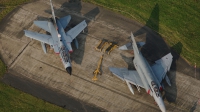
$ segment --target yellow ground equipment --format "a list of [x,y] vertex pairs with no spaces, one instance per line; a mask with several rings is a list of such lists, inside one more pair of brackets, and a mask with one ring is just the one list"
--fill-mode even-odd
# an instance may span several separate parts
[[107,50],[111,48],[112,44],[113,43],[109,42],[109,45],[105,48],[103,52],[105,53]]
[[94,76],[92,79],[94,81],[98,80],[97,77],[98,74],[101,74],[100,69],[103,58],[103,54],[100,58],[100,60],[99,60],[97,69],[93,72]]
[[104,40],[100,40],[99,43],[95,48],[95,50],[96,50],[101,52],[104,47],[105,46],[109,43]]
[[111,51],[118,47],[118,45],[113,45],[109,51],[108,52],[109,55]]

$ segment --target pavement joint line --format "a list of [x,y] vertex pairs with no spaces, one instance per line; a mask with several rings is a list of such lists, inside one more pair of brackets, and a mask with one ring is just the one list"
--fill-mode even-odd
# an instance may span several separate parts
[[[94,36],[89,34],[90,33],[81,33],[84,34],[87,36],[88,34],[89,36],[94,38],[98,40],[100,40],[98,38]],[[94,24],[95,22],[105,26],[107,26],[104,21],[100,21],[100,22],[95,21]],[[27,11],[32,14],[35,14],[37,16],[41,16],[35,13],[30,12],[31,11],[24,9],[26,8],[20,8],[22,9],[26,11]],[[78,16],[82,17],[84,16],[81,16],[79,13]],[[90,19],[86,17],[84,17],[87,19]],[[128,36],[130,34],[125,34]],[[64,11],[69,12],[71,11],[66,11],[66,10]],[[48,16],[51,17],[51,16],[52,15]],[[115,27],[114,30],[116,30]],[[46,0],[41,0],[44,1]],[[112,26],[111,24],[110,26]],[[45,1],[45,3],[46,3],[46,2]],[[29,26],[29,28],[30,28],[30,27]],[[108,28],[109,28],[109,27],[108,26]],[[120,30],[120,32],[121,32],[121,31]],[[124,30],[124,32],[125,32],[125,31]]]
[[16,61],[17,61],[18,57],[20,57],[23,52],[24,52],[31,41],[29,41],[19,53],[13,60],[10,65],[8,65],[9,70],[11,68],[12,68]]
[[[110,29],[113,29],[120,32],[126,34],[124,35],[129,36],[129,33],[128,33],[122,29],[118,30],[120,28],[115,28],[114,26],[106,24],[104,21],[97,21],[99,20],[95,21],[94,20],[87,17],[83,16],[76,12],[74,12],[68,10],[64,10],[64,12],[69,12],[67,13],[73,12],[71,14],[73,14],[77,16],[82,18],[83,17],[91,21],[93,21],[89,23],[94,23],[92,24],[97,23],[102,25],[105,26]],[[28,11],[30,10],[25,10],[27,9],[20,7],[24,10],[27,11],[32,14],[34,14],[38,16],[38,14]],[[41,0],[42,2],[49,5],[47,2],[43,2],[47,0]],[[51,17],[51,16],[52,15],[48,16]],[[82,33],[85,34],[87,33]],[[89,35],[88,33],[87,35]]]
[[[186,82],[186,87],[181,84],[178,83],[181,83],[181,79],[180,81],[176,81],[172,82],[176,85],[175,88],[176,90],[177,88],[177,93],[176,100],[180,103],[176,104],[179,106],[174,105],[174,109],[172,105],[173,110],[175,111],[182,110],[182,111],[184,110],[185,111],[183,106],[186,105],[187,105],[187,108],[185,107],[188,111],[190,108],[192,106],[188,104],[190,104],[190,100],[187,101],[182,97],[186,96],[187,98],[193,96],[192,98],[192,100],[194,96],[194,99],[200,96],[198,96],[198,91],[194,93],[186,93],[189,91],[185,91],[189,89],[188,86],[189,85],[194,85],[197,83]],[[98,38],[93,35],[88,33],[87,36],[93,38],[100,40]],[[174,97],[173,92],[175,91],[171,90],[168,90],[170,96]],[[18,64],[14,64],[12,69],[13,69],[17,70]],[[54,88],[52,89],[57,89],[56,86],[47,85],[49,87]],[[20,56],[16,59],[16,61],[20,62],[18,61],[22,59],[22,57],[21,55],[21,59]],[[33,80],[34,80],[38,79],[33,77],[33,79],[32,79],[30,75],[28,75],[32,81]],[[89,25],[93,28],[94,24],[92,24],[96,22],[92,22],[90,23],[93,23]],[[27,50],[25,47],[25,53],[23,52],[22,51],[22,55],[26,53]],[[78,73],[75,73],[77,76],[79,72],[83,70],[79,69]],[[192,78],[188,77],[187,79],[187,77],[185,79],[189,80]],[[152,104],[149,104],[146,100],[146,103],[144,104],[150,105]],[[136,102],[136,104],[138,104],[142,105],[142,103]],[[13,54],[11,53],[7,53],[7,55]],[[113,26],[108,26],[109,30],[110,28],[111,27]],[[11,32],[13,35],[15,34],[10,31],[7,33]],[[79,99],[83,99],[80,97],[76,98]],[[31,46],[31,44],[28,45],[35,48],[34,46]],[[32,74],[30,73],[32,72],[28,71],[26,72]],[[24,72],[21,71],[17,71],[22,73]],[[116,31],[120,29],[116,28]],[[199,87],[195,86],[193,87],[197,88]],[[150,109],[150,107],[147,107],[147,109]],[[86,79],[87,82],[88,78],[88,76]],[[66,83],[63,83],[63,87],[65,84]],[[168,100],[165,100],[165,104],[167,101]],[[140,100],[138,97],[137,100]],[[67,72],[65,71],[63,70],[63,72]],[[106,86],[104,85],[100,84],[103,86]],[[66,92],[62,91],[65,93],[68,93]],[[111,88],[111,89],[116,90],[112,88]],[[193,91],[195,90],[190,89]],[[179,108],[180,108],[182,109],[179,110]],[[8,37],[7,35],[6,39]],[[17,42],[19,40],[18,38]],[[122,93],[121,90],[120,93]],[[143,100],[145,98],[144,96]],[[20,49],[21,50],[23,47]],[[105,88],[100,88],[103,89]],[[179,94],[181,93],[182,95]],[[124,94],[127,95],[129,94]],[[91,96],[94,97],[96,96]],[[128,109],[123,109],[126,110]],[[58,9],[57,11],[59,11]],[[97,22],[99,21],[95,21]],[[15,61],[14,63],[16,63]],[[56,67],[58,67],[57,65]],[[26,75],[25,73],[24,75]],[[109,76],[111,76],[110,74]],[[40,75],[39,77],[41,77]],[[72,77],[71,79],[73,79]],[[52,84],[54,85],[54,83]],[[111,87],[107,87],[109,88]],[[102,102],[101,100],[100,102]],[[106,101],[105,103],[107,103]],[[170,106],[169,104],[168,106]],[[106,106],[105,108],[107,108]],[[62,71],[61,72],[62,74]],[[73,83],[73,80],[72,81]],[[121,84],[121,81],[120,82]],[[134,103],[134,100],[133,101]]]
[[[137,99],[134,99],[128,96],[123,94],[111,89],[104,87],[103,86],[96,83],[92,81],[90,81],[81,77],[77,75],[71,74],[74,76],[78,78],[93,84],[94,85],[98,86],[102,88],[110,91],[121,95],[121,96],[126,97],[135,101],[136,102],[140,102],[140,103],[155,109],[157,109],[157,108],[150,105],[147,105],[146,102],[143,102]],[[65,71],[57,67],[55,67],[55,69],[59,69],[61,71],[65,72]],[[59,90],[65,93],[67,93],[62,90],[55,88],[53,88]],[[42,62],[45,64],[48,64],[44,62]],[[41,83],[38,81],[37,81],[37,82]],[[24,74],[23,76],[25,76]],[[34,78],[33,80],[35,80]],[[69,84],[68,86],[70,86]],[[49,85],[48,87],[50,87]]]
[[0,32],[0,34],[4,36],[4,37],[8,39],[12,39],[14,41],[26,43],[28,42],[21,40],[23,39],[16,38],[12,38],[12,37]]
[[185,100],[180,107],[183,108],[185,107],[183,107],[184,105],[187,101],[188,100],[186,100]]
[[[12,68],[16,61],[17,61],[18,57],[22,56],[21,55],[26,49],[31,42],[31,40],[30,40],[19,53],[13,60],[9,66],[8,64],[8,68]],[[14,38],[14,40],[15,40],[15,39]]]
[[[20,7],[20,9],[22,9],[30,13],[31,14],[36,15],[38,17],[39,16],[43,17],[45,16],[41,15],[31,12],[25,8],[24,7]],[[52,17],[51,13],[47,18],[48,18]],[[32,23],[30,24],[33,24],[33,22],[31,20]],[[29,27],[30,28],[32,25]]]
[[29,13],[34,15],[41,16],[35,13],[31,12],[23,7],[20,7],[20,9],[24,9],[22,10],[29,12]]

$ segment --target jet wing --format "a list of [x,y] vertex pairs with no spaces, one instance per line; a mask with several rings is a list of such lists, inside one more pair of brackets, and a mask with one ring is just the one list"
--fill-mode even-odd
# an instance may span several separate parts
[[144,86],[138,73],[136,72],[138,71],[133,70],[129,70],[126,68],[117,68],[109,67],[110,71],[116,76],[119,78],[124,81],[127,81],[135,85],[137,85],[143,88],[144,88]]
[[50,33],[51,33],[51,32],[48,26],[48,21],[34,21],[34,24],[39,27]]
[[59,21],[61,24],[63,28],[64,30],[70,21],[71,19],[71,16],[69,15],[64,17],[63,17],[59,19]]
[[69,30],[66,34],[68,38],[65,40],[68,42],[72,42],[72,41],[80,32],[84,30],[84,29],[87,25],[85,21],[86,20],[83,21],[77,25],[73,28]]
[[39,41],[50,45],[53,45],[53,40],[51,36],[47,35],[34,32],[26,30],[24,30],[25,34],[25,36],[26,36]]
[[171,53],[169,53],[160,59],[154,62],[156,63],[152,66],[151,67],[155,75],[160,83],[161,83],[161,82],[164,78],[167,72],[168,71],[169,71],[171,66],[172,60],[173,57],[172,57]]

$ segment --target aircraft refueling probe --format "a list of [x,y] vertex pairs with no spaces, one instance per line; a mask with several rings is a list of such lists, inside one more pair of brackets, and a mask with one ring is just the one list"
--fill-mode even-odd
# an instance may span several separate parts
[[94,81],[98,80],[97,77],[98,74],[101,74],[100,69],[103,58],[103,54],[100,58],[100,60],[99,60],[97,69],[93,72],[94,76],[92,79]]

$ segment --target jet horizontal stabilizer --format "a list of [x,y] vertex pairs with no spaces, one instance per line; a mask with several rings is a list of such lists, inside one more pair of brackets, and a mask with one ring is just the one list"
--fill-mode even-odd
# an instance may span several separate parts
[[137,42],[137,47],[140,48],[144,45],[145,45],[145,42]]
[[173,58],[171,54],[172,53],[169,53],[160,59],[154,62],[156,63],[152,66],[151,67],[156,77],[160,83],[161,83],[161,82],[165,77],[168,70],[169,72],[170,66],[171,68],[172,58]]

